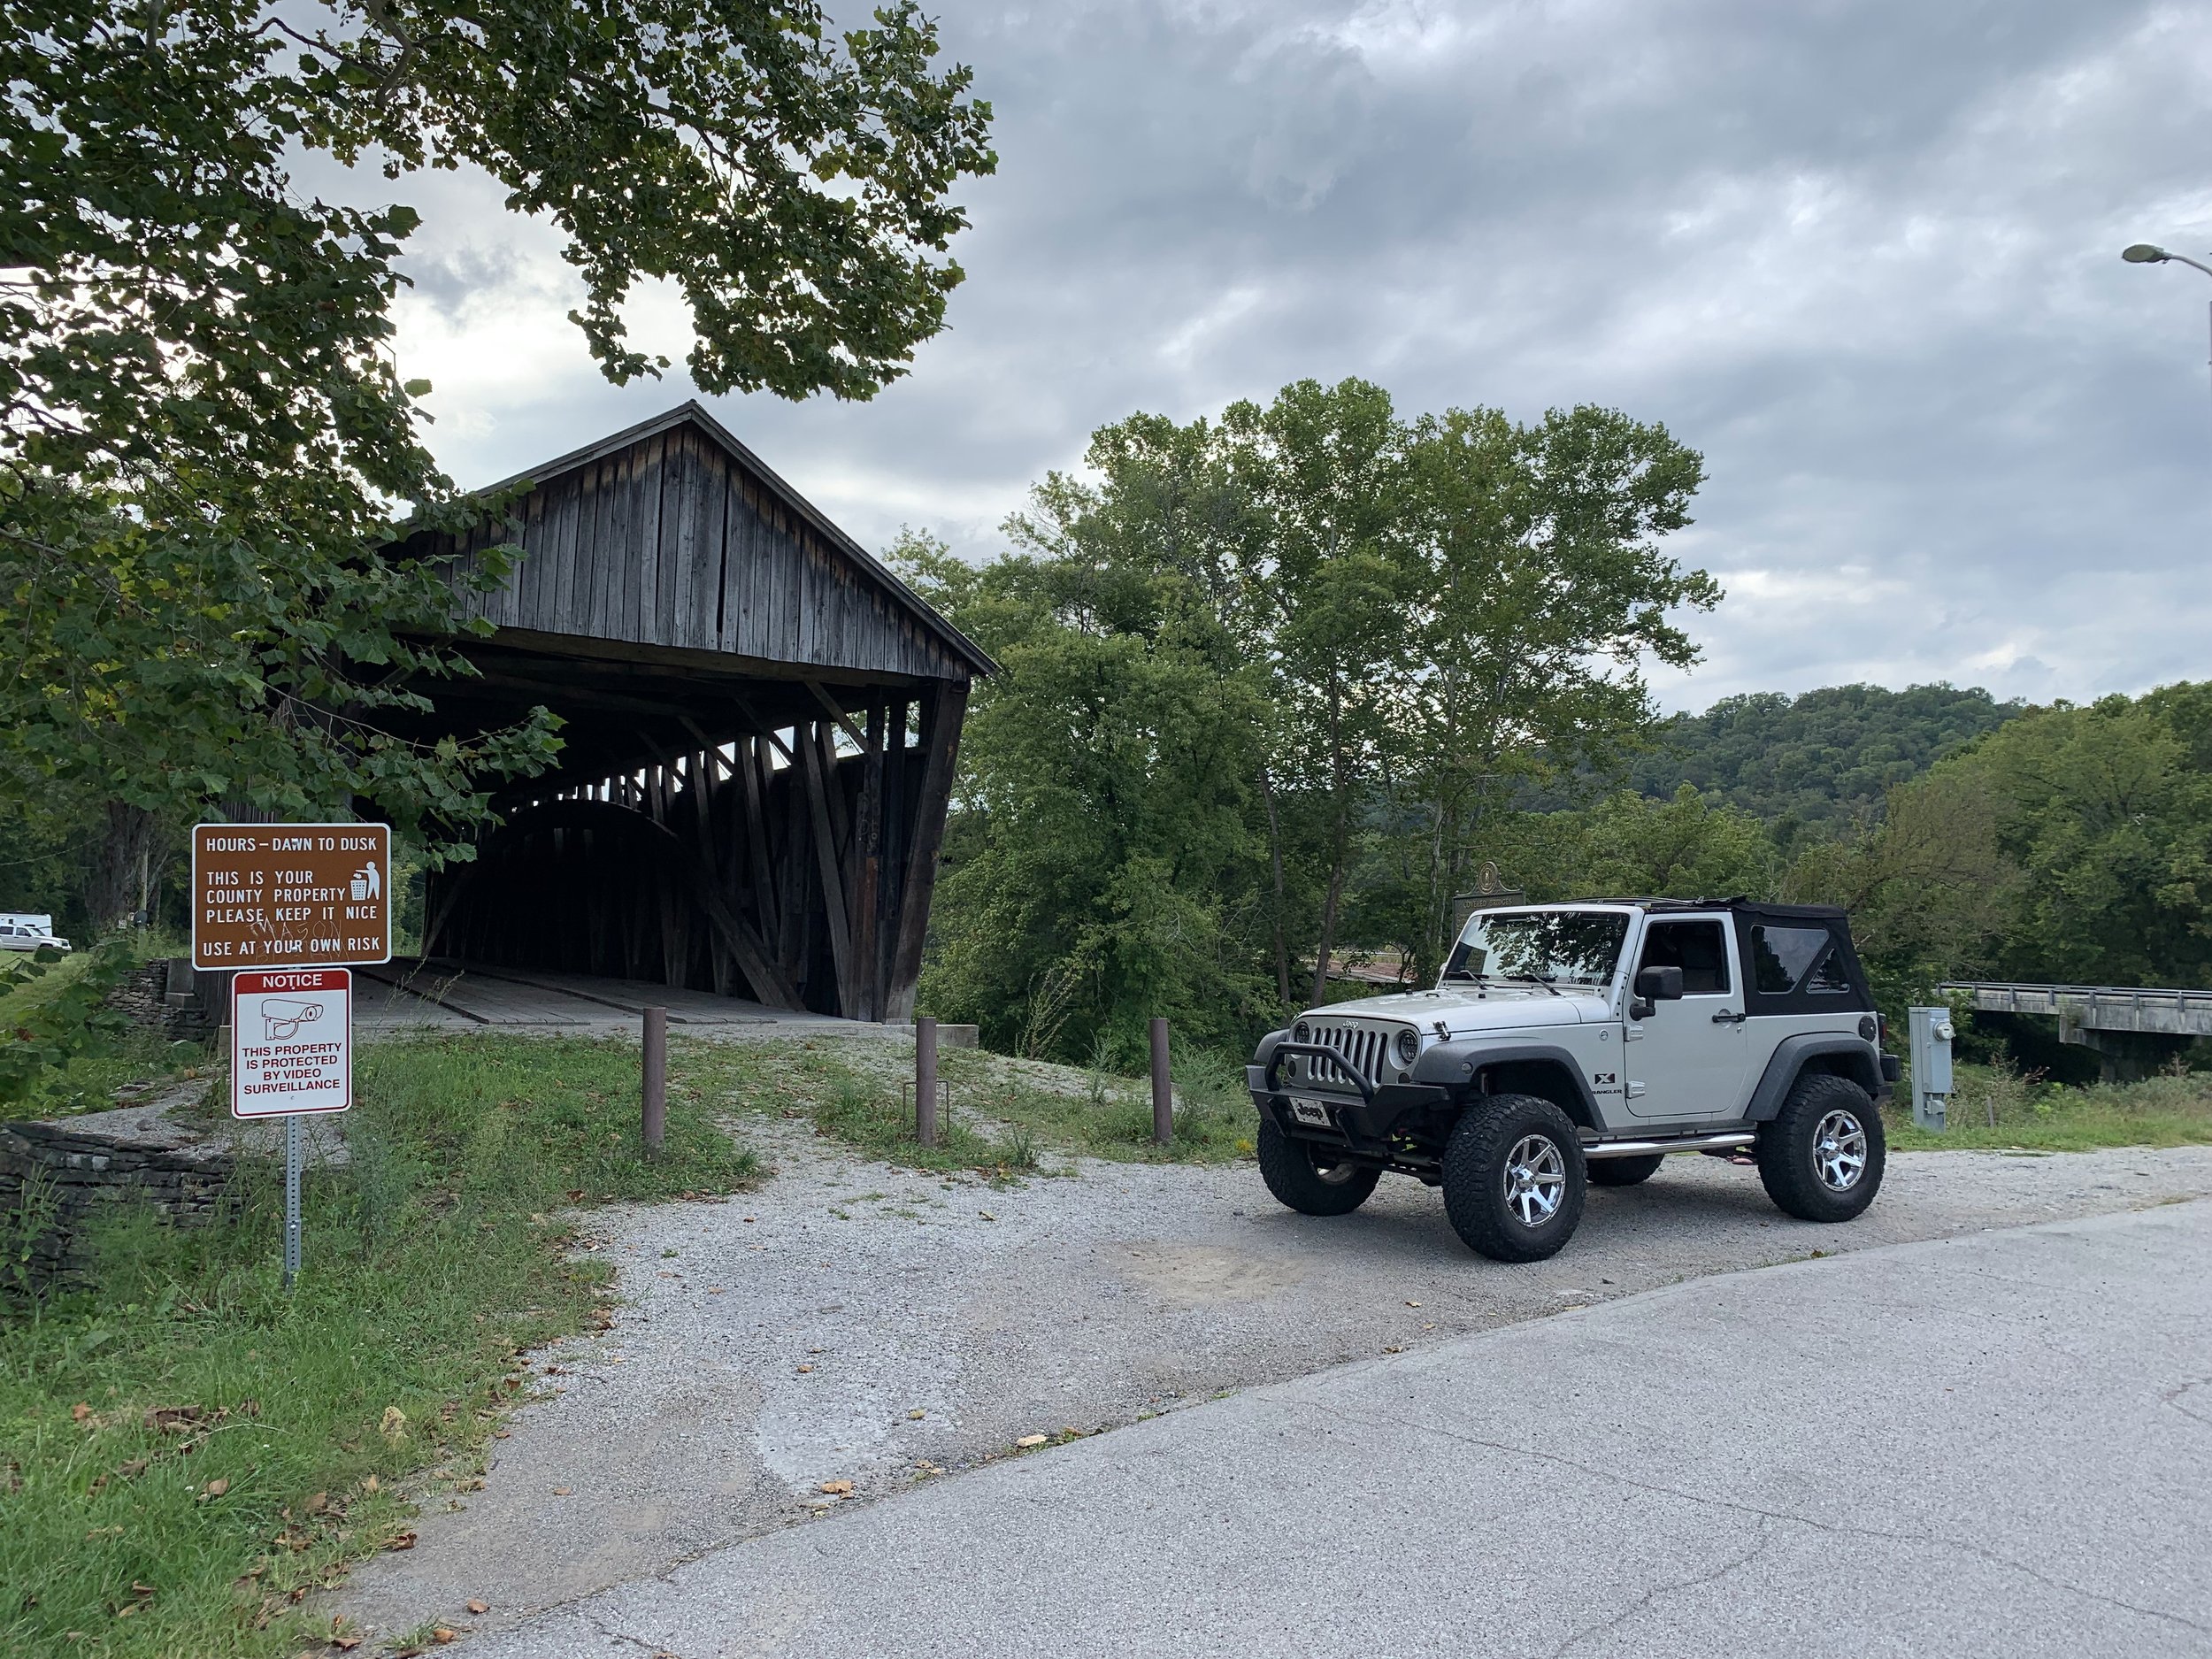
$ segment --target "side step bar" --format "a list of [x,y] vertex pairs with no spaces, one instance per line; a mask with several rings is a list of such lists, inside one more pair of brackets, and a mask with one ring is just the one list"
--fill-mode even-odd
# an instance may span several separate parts
[[1731,1132],[1664,1140],[1615,1141],[1584,1144],[1581,1148],[1586,1160],[1640,1156],[1668,1153],[1732,1149],[1750,1147],[1755,1143],[1756,1134],[1747,1132]]

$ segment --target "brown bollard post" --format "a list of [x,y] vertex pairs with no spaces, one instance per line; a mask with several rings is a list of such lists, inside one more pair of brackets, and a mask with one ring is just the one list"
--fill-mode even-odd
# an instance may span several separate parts
[[937,1021],[933,1018],[923,1017],[915,1020],[916,1059],[915,1088],[916,1133],[918,1144],[926,1148],[936,1146],[938,1125],[938,1045]]
[[667,1010],[664,1007],[648,1007],[643,1010],[642,1106],[641,1127],[644,1149],[649,1157],[659,1155],[664,1141],[666,1099],[666,1040]]
[[1150,1062],[1153,1114],[1153,1137],[1156,1145],[1166,1146],[1171,1141],[1173,1126],[1170,1056],[1169,1021],[1163,1018],[1154,1018],[1149,1024]]

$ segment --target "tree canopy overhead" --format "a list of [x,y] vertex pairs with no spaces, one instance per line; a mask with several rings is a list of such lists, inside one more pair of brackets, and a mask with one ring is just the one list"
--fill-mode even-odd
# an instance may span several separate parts
[[934,28],[908,3],[840,35],[813,0],[521,0],[489,8],[430,0],[270,5],[237,1],[0,0],[0,580],[12,615],[0,661],[0,779],[17,791],[73,792],[118,807],[125,841],[153,816],[228,800],[275,815],[372,809],[451,835],[482,816],[491,782],[544,765],[557,741],[549,719],[425,746],[391,736],[389,713],[419,705],[424,678],[468,672],[443,639],[455,613],[446,571],[385,550],[397,518],[456,529],[486,507],[459,497],[424,447],[415,400],[429,388],[394,368],[388,309],[417,214],[401,203],[363,208],[303,192],[294,162],[317,151],[396,183],[417,169],[478,165],[506,187],[510,205],[556,223],[586,291],[574,319],[603,372],[618,380],[664,366],[628,344],[618,306],[639,280],[667,279],[687,297],[696,340],[685,366],[701,388],[865,397],[903,373],[916,345],[938,329],[960,270],[944,253],[964,217],[947,195],[957,180],[991,170],[987,105],[969,96],[970,71],[937,65]]

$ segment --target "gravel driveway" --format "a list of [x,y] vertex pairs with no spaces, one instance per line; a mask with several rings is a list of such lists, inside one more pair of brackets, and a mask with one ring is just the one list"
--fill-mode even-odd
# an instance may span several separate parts
[[1393,1177],[1355,1217],[1317,1221],[1276,1207],[1252,1166],[1082,1164],[1009,1188],[923,1176],[840,1155],[797,1123],[747,1128],[778,1171],[760,1191],[726,1202],[598,1211],[592,1219],[627,1302],[611,1332],[540,1358],[561,1366],[556,1395],[519,1412],[483,1490],[456,1509],[427,1502],[416,1549],[365,1563],[337,1605],[387,1635],[433,1618],[490,1629],[744,1538],[1017,1452],[1024,1436],[1094,1432],[1200,1399],[1700,1277],[1847,1250],[2212,1195],[2212,1148],[2047,1155],[1893,1153],[1883,1196],[1859,1222],[1831,1228],[1790,1220],[1770,1206],[1753,1171],[1701,1156],[1675,1157],[1644,1187],[1592,1190],[1579,1233],[1548,1263],[1508,1267],[1471,1256],[1450,1232],[1435,1192]]

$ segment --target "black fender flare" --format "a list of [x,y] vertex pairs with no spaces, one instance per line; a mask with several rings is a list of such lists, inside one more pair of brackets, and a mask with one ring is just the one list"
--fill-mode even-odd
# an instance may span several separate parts
[[1829,1056],[1842,1056],[1844,1065],[1822,1069],[1839,1071],[1878,1102],[1886,1092],[1876,1043],[1842,1033],[1791,1034],[1778,1044],[1751,1095],[1743,1117],[1747,1122],[1771,1122],[1809,1061]]
[[1529,1040],[1487,1040],[1479,1037],[1440,1043],[1422,1053],[1411,1071],[1415,1082],[1461,1092],[1484,1070],[1494,1065],[1539,1064],[1555,1070],[1571,1085],[1575,1103],[1568,1107],[1569,1114],[1587,1127],[1598,1127],[1603,1121],[1579,1058],[1561,1045]]

